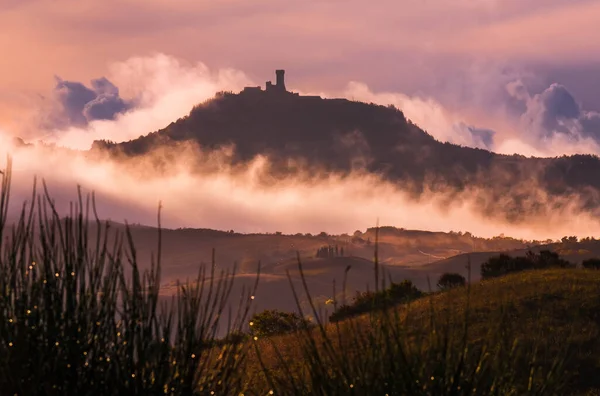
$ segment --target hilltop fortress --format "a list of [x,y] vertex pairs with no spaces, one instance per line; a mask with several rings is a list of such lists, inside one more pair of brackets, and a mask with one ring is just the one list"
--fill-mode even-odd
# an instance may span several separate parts
[[[271,81],[267,81],[265,85],[265,90],[263,91],[260,86],[245,87],[240,93],[246,95],[263,95],[267,94],[272,95],[276,95],[279,97],[291,96],[300,97],[299,93],[292,92],[287,90],[285,84],[285,70],[279,69],[274,72],[276,72],[276,82],[274,85]],[[303,98],[317,98],[321,99],[321,96],[300,96]]]

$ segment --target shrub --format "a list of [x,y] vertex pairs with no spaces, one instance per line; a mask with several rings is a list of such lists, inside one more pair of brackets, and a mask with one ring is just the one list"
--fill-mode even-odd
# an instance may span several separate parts
[[310,321],[301,317],[296,313],[285,312],[277,310],[267,310],[254,315],[250,320],[252,334],[261,337],[282,334],[299,330],[306,326],[310,326]]
[[446,290],[458,287],[462,287],[466,285],[466,281],[465,277],[457,273],[444,273],[439,279],[437,285],[440,290]]
[[558,253],[547,250],[542,250],[537,254],[530,251],[526,254],[526,258],[531,261],[534,269],[566,268],[574,268],[574,265],[568,261],[560,257]]
[[501,254],[497,256],[491,257],[481,265],[481,275],[482,279],[501,276],[505,275],[512,272],[520,271],[532,268],[529,261],[521,257],[514,258],[506,254]]
[[399,283],[393,283],[386,289],[376,292],[367,291],[365,292],[358,292],[350,305],[342,305],[336,308],[334,312],[330,315],[329,320],[334,322],[374,310],[383,309],[401,303],[409,302],[423,296],[423,292],[418,289],[410,280],[405,280]]
[[571,268],[575,266],[566,260],[562,259],[556,252],[552,252],[548,250],[543,250],[536,254],[532,251],[528,251],[525,256],[513,257],[506,254],[502,254],[490,258],[481,265],[481,277],[484,279],[501,276],[514,272],[535,269],[564,268]]
[[590,269],[600,269],[600,258],[589,258],[591,259],[584,260],[582,263],[583,268]]

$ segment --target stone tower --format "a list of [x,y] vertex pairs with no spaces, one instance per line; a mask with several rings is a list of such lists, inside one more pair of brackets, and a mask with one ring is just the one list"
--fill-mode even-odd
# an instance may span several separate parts
[[282,91],[286,91],[285,82],[284,80],[285,70],[279,69],[281,70],[276,70],[276,86],[278,90]]

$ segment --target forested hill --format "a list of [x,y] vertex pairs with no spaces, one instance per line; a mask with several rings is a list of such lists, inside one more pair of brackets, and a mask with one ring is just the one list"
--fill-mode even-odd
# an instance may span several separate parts
[[[281,176],[295,171],[294,164],[302,163],[315,168],[345,172],[355,168],[383,174],[385,178],[402,183],[403,187],[419,195],[425,188],[449,193],[449,200],[472,186],[478,189],[469,192],[472,198],[475,193],[479,208],[488,214],[500,210],[510,220],[517,220],[523,212],[540,213],[548,209],[547,199],[558,198],[552,205],[555,209],[565,202],[573,202],[573,195],[582,199],[581,206],[588,210],[600,209],[600,160],[596,156],[583,155],[555,158],[529,158],[517,155],[508,156],[477,149],[440,142],[405,118],[403,113],[395,108],[340,99],[326,99],[288,94],[271,94],[264,92],[220,93],[215,98],[195,107],[189,115],[172,123],[165,128],[134,140],[117,144],[104,141],[95,141],[91,151],[107,151],[114,155],[138,156],[172,143],[191,140],[206,148],[214,148],[231,143],[236,147],[234,162],[246,161],[259,154],[269,154]],[[300,160],[290,165],[289,158]]]

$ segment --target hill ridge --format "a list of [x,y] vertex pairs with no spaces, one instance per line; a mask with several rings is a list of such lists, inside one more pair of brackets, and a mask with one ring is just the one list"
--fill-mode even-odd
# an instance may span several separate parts
[[[95,141],[90,152],[120,157],[135,158],[151,152],[156,156],[155,149],[193,141],[209,151],[233,144],[235,149],[231,157],[232,164],[244,164],[260,155],[268,156],[273,177],[285,178],[306,169],[347,175],[359,169],[396,183],[416,198],[428,193],[442,193],[449,202],[467,197],[475,201],[480,212],[489,217],[501,217],[511,222],[520,222],[525,214],[542,217],[552,210],[575,206],[576,210],[600,214],[600,160],[597,156],[583,155],[542,158],[497,154],[486,150],[439,142],[405,117],[403,112],[393,107],[339,99],[332,99],[291,95],[248,94],[222,93],[207,101],[194,107],[188,115],[155,132],[126,142]],[[503,207],[497,207],[501,200]]]

